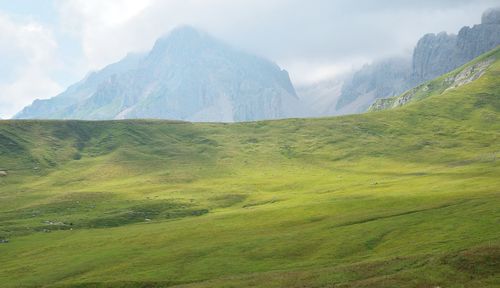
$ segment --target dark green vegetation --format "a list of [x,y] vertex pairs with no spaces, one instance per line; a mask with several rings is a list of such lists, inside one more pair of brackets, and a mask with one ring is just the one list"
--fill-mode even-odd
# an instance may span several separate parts
[[0,238],[10,242],[0,244],[0,282],[2,287],[401,287],[497,287],[500,283],[500,138],[500,61],[491,64],[483,76],[469,84],[417,101],[399,109],[338,118],[302,119],[234,124],[197,124],[162,121],[114,121],[107,122],[49,121],[0,121],[0,169],[8,174],[0,177]]

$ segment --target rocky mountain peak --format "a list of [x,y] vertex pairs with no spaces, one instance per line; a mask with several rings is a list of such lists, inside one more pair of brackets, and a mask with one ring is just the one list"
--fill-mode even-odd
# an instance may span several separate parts
[[160,38],[156,41],[150,54],[155,59],[161,55],[168,54],[179,56],[194,54],[205,48],[212,46],[215,40],[205,33],[198,30],[191,26],[181,26],[173,29],[171,32]]
[[156,41],[151,51],[144,55],[126,57],[122,61],[112,64],[77,83],[61,94],[53,98],[36,102],[19,113],[15,118],[99,119],[154,118],[209,122],[218,121],[226,122],[297,117],[301,116],[304,109],[300,104],[287,72],[272,62],[260,57],[237,49],[209,35],[190,26],[181,26]]
[[402,59],[391,61],[386,60],[363,67],[347,79],[342,86],[340,96],[336,96],[336,104],[329,114],[345,114],[359,112],[374,100],[399,94],[410,88],[449,72],[459,67],[480,55],[500,45],[500,7],[486,10],[482,16],[482,23],[460,29],[458,34],[442,32],[426,34],[419,40],[410,59]]
[[419,41],[414,51],[413,62],[413,66],[414,84],[418,84],[431,79],[448,72],[464,64],[478,56],[500,45],[500,8],[493,8],[484,12],[482,16],[482,23],[469,27],[464,27],[459,31],[458,35],[442,33],[437,34],[427,34]]
[[155,46],[160,45],[167,43],[175,43],[179,45],[182,44],[191,44],[195,42],[200,42],[204,40],[208,40],[209,36],[205,33],[197,29],[192,26],[184,25],[186,26],[180,26],[175,28],[167,34],[157,40]]
[[500,25],[500,7],[495,7],[497,8],[493,8],[489,9],[483,13],[481,23],[484,24],[495,24]]

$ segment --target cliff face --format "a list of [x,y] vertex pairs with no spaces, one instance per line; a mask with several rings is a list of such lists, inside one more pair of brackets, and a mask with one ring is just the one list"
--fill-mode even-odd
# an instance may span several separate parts
[[348,80],[344,84],[341,91],[341,96],[336,105],[329,111],[337,111],[338,114],[344,114],[359,113],[365,111],[374,100],[384,97],[397,95],[410,88],[408,84],[410,75],[411,62],[407,59],[403,58],[390,58],[367,65],[358,71]]
[[365,111],[375,100],[401,94],[406,90],[454,70],[482,54],[487,52],[500,45],[500,8],[494,8],[483,13],[481,24],[462,28],[457,35],[443,32],[436,34],[427,34],[420,39],[415,48],[411,59],[389,59],[377,62],[371,65],[366,65],[355,73],[351,79],[345,82],[335,107],[330,110],[329,115],[335,115],[357,113]]
[[457,39],[457,46],[459,53],[463,60],[467,61],[500,45],[500,8],[495,9],[491,9],[485,12],[482,17],[482,22],[480,25],[476,25],[472,27],[465,27],[460,30]]
[[65,93],[48,100],[36,101],[16,116],[16,118],[75,119],[109,119],[152,118],[215,122],[225,122],[296,117],[302,116],[302,107],[287,72],[268,60],[239,51],[204,33],[189,27],[182,27],[175,30],[165,37],[159,39],[149,53],[135,57],[128,57],[90,76],[69,88]]
[[491,9],[483,13],[481,24],[475,25],[472,27],[464,27],[459,31],[458,35],[444,33],[434,34],[428,34],[420,39],[414,51],[413,57],[412,74],[412,80],[414,84],[419,84],[425,81],[432,79],[455,69],[484,53],[489,51],[500,45],[500,8]]
[[457,35],[450,35],[444,32],[437,34],[427,34],[419,40],[413,53],[412,76],[411,81],[417,84],[429,79],[434,78],[454,69],[462,60],[458,58],[457,49]]

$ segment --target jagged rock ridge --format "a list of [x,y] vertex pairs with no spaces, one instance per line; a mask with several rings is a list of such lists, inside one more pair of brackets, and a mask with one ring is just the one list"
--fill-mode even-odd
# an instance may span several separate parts
[[483,14],[481,23],[472,27],[464,27],[459,31],[458,35],[452,34],[448,34],[444,32],[437,34],[427,34],[419,41],[414,51],[413,58],[413,68],[412,75],[414,83],[418,84],[434,78],[451,71],[470,61],[478,56],[491,50],[500,45],[500,8],[486,10]]
[[486,52],[491,50],[500,45],[500,8],[494,8],[483,12],[481,24],[470,27],[463,27],[457,35],[443,32],[436,34],[427,34],[420,39],[415,48],[411,59],[389,59],[378,61],[371,65],[366,65],[358,71],[343,85],[342,92],[335,106],[330,109],[330,115],[349,114],[363,112],[377,99],[398,95],[411,88],[449,72],[459,67]]

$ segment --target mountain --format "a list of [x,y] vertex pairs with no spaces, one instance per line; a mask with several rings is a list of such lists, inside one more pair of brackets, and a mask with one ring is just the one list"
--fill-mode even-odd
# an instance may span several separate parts
[[457,67],[456,65],[464,60],[456,54],[457,46],[457,35],[442,32],[437,34],[427,34],[419,40],[413,52],[412,77],[412,81],[416,83],[428,80],[450,71]]
[[451,71],[500,44],[500,8],[484,11],[481,24],[462,28],[457,35],[444,33],[427,34],[418,41],[411,58],[391,58],[379,60],[363,67],[345,79],[337,79],[300,87],[297,94],[287,72],[269,61],[235,49],[206,34],[191,27],[180,27],[157,41],[150,53],[129,55],[122,60],[89,75],[56,97],[46,100],[36,100],[13,118],[20,119],[118,119],[153,118],[208,122],[228,122],[310,116],[341,115],[365,112],[375,100],[395,96],[438,76]]
[[484,53],[491,50],[500,45],[500,8],[494,8],[483,12],[481,24],[470,27],[463,27],[457,35],[444,32],[436,34],[427,34],[419,40],[413,52],[411,59],[399,58],[391,58],[377,61],[373,64],[364,66],[360,70],[353,74],[352,78],[344,83],[341,94],[338,98],[336,105],[330,109],[329,115],[337,115],[359,113],[365,111],[377,99],[395,96],[407,90],[455,69]]
[[[486,73],[490,70],[497,71],[500,65],[500,46],[495,49],[468,63],[457,69],[438,78],[420,85],[396,97],[379,99],[370,107],[369,111],[377,111],[391,109],[407,105],[414,102],[427,98],[434,95],[437,96],[448,93],[452,93],[459,87],[470,84],[483,77],[499,77],[500,75],[494,72]],[[500,87],[490,87],[490,91],[498,91],[500,94]],[[497,83],[492,79],[486,79],[485,82],[490,83]]]
[[481,24],[470,27],[464,27],[459,31],[458,35],[448,34],[444,32],[437,34],[427,34],[419,41],[414,51],[413,58],[413,67],[412,72],[414,83],[420,83],[432,79],[457,68],[484,53],[500,45],[500,8],[486,10],[482,16]]
[[[271,287],[404,287],[498,287],[500,255],[499,206],[500,168],[498,164],[500,120],[500,63],[498,50],[466,65],[464,69],[429,82],[429,90],[438,89],[444,79],[457,86],[396,109],[341,117],[314,119],[291,119],[242,123],[197,123],[150,120],[96,121],[0,120],[0,209],[0,279],[2,288],[25,287]],[[496,56],[479,77],[465,77],[466,85],[458,85],[463,71]]]
[[378,98],[397,95],[411,87],[409,83],[411,62],[405,58],[390,58],[381,60],[369,65],[365,65],[343,84],[340,97],[336,104],[329,107],[332,114],[345,114],[360,113],[366,110],[373,101]]
[[71,113],[84,103],[89,100],[105,81],[118,74],[135,69],[144,58],[144,54],[128,54],[125,58],[118,62],[110,65],[100,71],[90,73],[82,80],[69,87],[66,91],[53,98],[44,100],[35,100],[31,105],[26,107],[13,118],[18,119],[58,119],[71,118]]
[[302,107],[287,73],[276,65],[262,58],[240,51],[225,44],[205,33],[186,26],[175,29],[167,36],[157,40],[151,51],[144,55],[130,55],[121,61],[90,75],[61,94],[49,100],[38,100],[15,116],[16,119],[108,119],[153,118],[198,121],[220,121],[225,122],[283,118],[301,115]]

